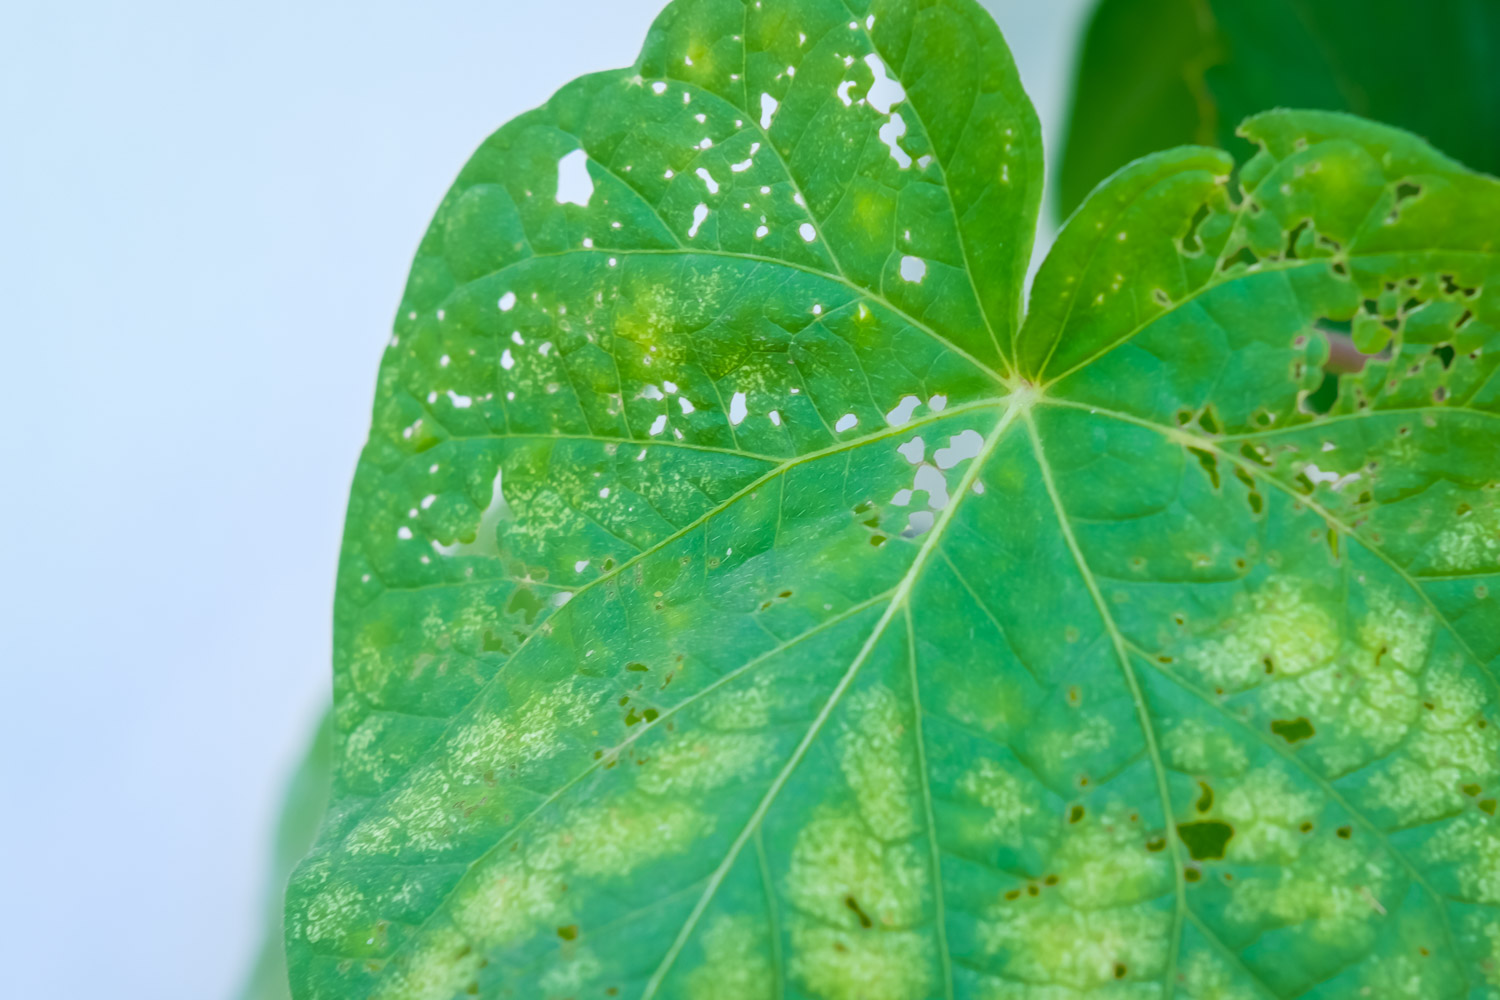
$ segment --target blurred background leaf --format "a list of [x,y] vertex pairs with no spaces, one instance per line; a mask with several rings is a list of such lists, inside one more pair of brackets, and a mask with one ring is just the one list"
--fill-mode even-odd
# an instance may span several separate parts
[[239,1000],[291,1000],[285,959],[283,924],[283,897],[286,884],[293,868],[310,849],[329,800],[333,754],[333,717],[330,710],[324,713],[303,759],[290,780],[277,827],[264,905],[264,938]]
[[1249,148],[1233,131],[1249,115],[1278,106],[1341,110],[1393,124],[1424,136],[1442,151],[1481,171],[1500,175],[1500,3],[1491,0],[1104,0],[1095,9],[1082,42],[1054,195],[1058,217],[1066,217],[1099,181],[1133,159],[1160,149],[1191,143],[1220,145],[1243,159]]

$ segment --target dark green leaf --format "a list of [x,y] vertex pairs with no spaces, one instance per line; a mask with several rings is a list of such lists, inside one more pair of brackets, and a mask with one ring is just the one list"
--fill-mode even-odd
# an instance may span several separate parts
[[1135,158],[1181,143],[1218,143],[1242,156],[1250,150],[1233,132],[1243,118],[1278,106],[1342,110],[1407,128],[1425,137],[1443,151],[1482,171],[1500,173],[1500,4],[1484,0],[1100,0],[1082,46],[1057,190],[1059,212],[1069,214],[1100,180]]

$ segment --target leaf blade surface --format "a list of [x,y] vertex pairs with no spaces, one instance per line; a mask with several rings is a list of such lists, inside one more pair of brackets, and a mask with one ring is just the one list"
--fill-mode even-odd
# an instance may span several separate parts
[[[1191,147],[1141,160],[1096,193],[1061,235],[1016,326],[1039,174],[1034,122],[996,28],[969,2],[844,6],[678,0],[657,23],[636,68],[582,79],[495,135],[464,170],[422,246],[381,375],[373,429],[351,498],[337,610],[336,686],[341,752],[334,807],[288,898],[293,980],[300,998],[582,995],[808,997],[1036,996],[1127,988],[1152,996],[1349,996],[1399,974],[1439,997],[1480,989],[1499,890],[1484,875],[1500,844],[1484,806],[1496,771],[1494,578],[1500,559],[1484,529],[1497,514],[1494,246],[1500,194],[1408,135],[1335,114],[1282,113],[1246,124],[1263,151],[1232,182],[1225,154]],[[1308,407],[1328,354],[1319,324],[1349,324],[1371,355],[1322,412]],[[932,53],[957,54],[945,81]]]

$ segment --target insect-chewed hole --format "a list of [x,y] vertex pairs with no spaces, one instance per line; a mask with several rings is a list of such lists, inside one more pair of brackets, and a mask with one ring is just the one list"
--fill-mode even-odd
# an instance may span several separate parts
[[1242,246],[1233,254],[1224,258],[1220,265],[1220,272],[1226,272],[1238,265],[1244,265],[1248,268],[1253,267],[1259,263],[1259,257],[1247,246]]
[[1221,485],[1221,479],[1216,455],[1212,452],[1205,449],[1189,448],[1188,450],[1196,457],[1215,490],[1219,489]]
[[867,929],[873,927],[873,921],[861,907],[856,898],[851,894],[846,897],[844,902],[846,907],[854,913],[862,927]]
[[1298,259],[1297,245],[1301,237],[1309,228],[1312,222],[1308,219],[1304,219],[1287,233],[1284,255],[1286,259],[1293,260]]
[[1257,482],[1244,468],[1237,465],[1234,468],[1234,475],[1247,490],[1246,498],[1253,514],[1258,515],[1264,510],[1265,504],[1264,495],[1260,492]]
[[1178,241],[1179,252],[1184,256],[1195,257],[1202,254],[1204,247],[1199,232],[1200,228],[1210,215],[1210,210],[1207,204],[1202,204],[1198,208],[1190,221],[1187,229]]
[[1233,837],[1233,828],[1227,824],[1216,820],[1207,820],[1177,825],[1178,835],[1194,861],[1218,860],[1223,858],[1226,846]]
[[1270,727],[1271,731],[1282,738],[1289,744],[1295,744],[1311,738],[1315,735],[1315,728],[1305,716],[1290,720],[1276,720],[1271,722]]
[[[1362,373],[1371,360],[1389,361],[1394,355],[1394,339],[1387,343],[1377,352],[1368,354],[1360,351],[1355,345],[1352,333],[1353,321],[1324,318],[1315,322],[1313,330],[1324,339],[1328,349],[1322,368],[1323,376],[1317,388],[1302,395],[1298,404],[1303,412],[1324,416],[1332,411],[1340,398],[1343,376]],[[1366,300],[1362,309],[1370,317],[1380,316],[1380,305],[1374,300]],[[1399,327],[1399,319],[1385,321],[1393,330]]]
[[1385,224],[1390,225],[1394,224],[1400,219],[1400,214],[1406,203],[1415,199],[1421,195],[1423,189],[1420,185],[1408,180],[1403,180],[1396,185],[1392,207],[1385,220]]
[[1330,413],[1338,399],[1340,377],[1336,374],[1326,371],[1318,388],[1304,395],[1300,405],[1305,412],[1321,416]]

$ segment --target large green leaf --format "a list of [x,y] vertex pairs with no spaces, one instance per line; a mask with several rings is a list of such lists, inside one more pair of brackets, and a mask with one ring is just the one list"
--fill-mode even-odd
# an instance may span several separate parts
[[1233,134],[1242,118],[1272,108],[1291,107],[1349,111],[1416,131],[1445,152],[1482,171],[1500,173],[1500,5],[1492,0],[1099,0],[1080,53],[1056,199],[1061,213],[1070,213],[1099,181],[1132,159],[1181,142],[1219,143],[1238,152],[1249,151]]
[[[1500,985],[1500,711],[1500,376],[1500,188],[1396,130],[1329,113],[1273,113],[1245,126],[1260,151],[1235,177],[1225,153],[1196,147],[1155,155],[1116,175],[1070,222],[1038,275],[1024,326],[1017,320],[1042,171],[1036,122],[997,29],[971,0],[905,0],[856,9],[816,0],[677,0],[657,22],[635,67],[582,79],[492,136],[463,171],[422,244],[381,372],[372,432],[353,489],[339,581],[335,670],[339,759],[331,814],[287,897],[288,952],[298,998],[780,998],[1490,997]],[[1322,379],[1323,327],[1348,328],[1372,358],[1322,414],[1302,404]]]

